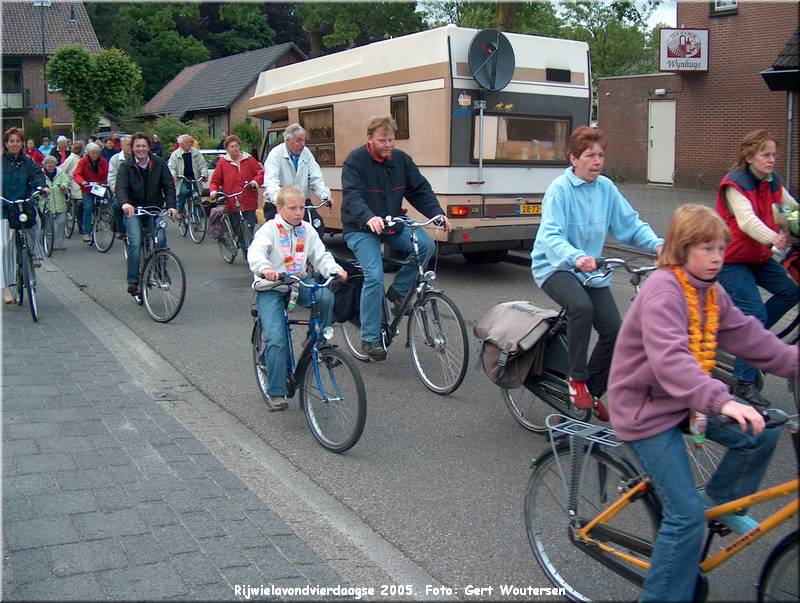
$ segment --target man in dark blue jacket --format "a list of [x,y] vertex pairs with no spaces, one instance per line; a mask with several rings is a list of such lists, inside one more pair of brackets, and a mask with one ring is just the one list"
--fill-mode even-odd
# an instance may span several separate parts
[[[404,196],[420,213],[430,218],[441,215],[449,231],[450,225],[430,186],[410,157],[402,151],[395,149],[396,122],[389,116],[371,118],[367,128],[367,143],[350,153],[343,165],[342,174],[343,201],[341,213],[345,241],[364,269],[364,282],[360,301],[361,350],[373,360],[385,360],[386,354],[380,340],[380,332],[384,276],[381,255],[381,242],[385,242],[393,249],[406,253],[411,263],[402,267],[385,295],[392,303],[401,301],[413,285],[417,268],[409,229],[393,229],[393,234],[386,234],[383,217],[400,215]],[[418,232],[420,252],[426,263],[435,250],[434,242],[421,228]]]

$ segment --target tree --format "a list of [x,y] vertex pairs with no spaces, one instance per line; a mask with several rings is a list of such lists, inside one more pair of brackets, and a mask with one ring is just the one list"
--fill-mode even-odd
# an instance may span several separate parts
[[165,152],[169,152],[178,135],[184,134],[188,134],[194,137],[198,142],[201,148],[216,148],[217,142],[209,137],[207,131],[207,124],[203,124],[195,121],[184,122],[172,115],[167,115],[157,118],[153,125],[153,132],[158,135],[165,148]]
[[[426,23],[432,27],[436,27],[452,23],[459,26],[480,29],[500,27],[501,30],[527,34],[554,37],[559,35],[561,21],[551,3],[531,1],[512,4],[505,2],[469,2],[461,1],[420,2],[420,9]],[[509,12],[513,7],[513,19]]]
[[242,121],[235,125],[232,133],[240,138],[242,150],[248,151],[253,147],[259,147],[262,140],[262,135],[259,129],[246,121]]
[[257,4],[238,3],[220,5],[218,14],[220,21],[224,26],[224,30],[210,35],[210,42],[214,45],[221,55],[225,56],[266,47],[274,44],[275,33],[271,27],[267,18],[261,11],[261,6]]
[[80,128],[93,129],[99,116],[105,113],[117,114],[121,112],[130,98],[139,95],[142,82],[141,70],[125,53],[118,49],[104,50],[95,54],[89,53],[85,48],[75,45],[61,47],[48,61],[47,73],[48,81],[61,89],[66,104],[73,113],[75,122]]

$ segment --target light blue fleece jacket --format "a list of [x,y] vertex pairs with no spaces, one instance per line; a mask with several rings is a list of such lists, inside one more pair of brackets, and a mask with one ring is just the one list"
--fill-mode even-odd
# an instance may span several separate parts
[[[571,166],[550,184],[544,196],[541,223],[538,229],[531,254],[533,278],[539,287],[557,270],[572,270],[577,258],[584,256],[596,257],[601,256],[605,238],[609,233],[619,241],[653,253],[663,242],[630,205],[610,179],[602,175],[590,184],[576,176]],[[588,286],[595,287],[605,287],[609,285],[610,275],[602,279],[594,279]],[[582,283],[593,273],[576,273]]]

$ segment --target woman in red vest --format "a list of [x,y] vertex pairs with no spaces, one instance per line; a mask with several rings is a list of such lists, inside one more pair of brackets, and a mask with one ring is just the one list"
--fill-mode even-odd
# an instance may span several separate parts
[[[755,316],[768,328],[774,324],[790,309],[798,303],[798,287],[790,278],[783,266],[772,258],[773,249],[786,250],[790,242],[788,234],[777,225],[773,210],[775,205],[790,210],[797,207],[797,202],[784,187],[780,177],[774,170],[777,153],[775,139],[765,130],[761,129],[748,133],[741,142],[739,159],[719,185],[717,200],[717,210],[726,223],[733,237],[725,252],[725,264],[719,275],[719,280],[734,302],[745,314]],[[765,400],[755,386],[756,369],[737,358],[733,374],[737,381],[734,394],[756,405],[766,406],[770,403]],[[762,302],[759,287],[773,294],[766,303]]]

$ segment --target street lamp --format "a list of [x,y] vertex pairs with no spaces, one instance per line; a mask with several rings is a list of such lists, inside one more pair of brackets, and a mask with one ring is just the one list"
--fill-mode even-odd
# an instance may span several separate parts
[[46,70],[45,28],[44,11],[45,7],[51,6],[51,0],[39,0],[32,3],[34,7],[40,7],[41,21],[42,62],[43,76],[44,108],[43,128],[49,139],[50,133],[48,105],[48,90]]

